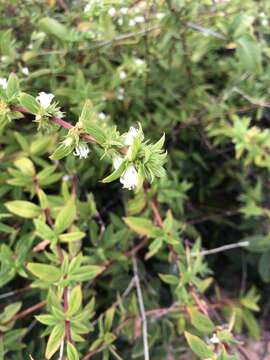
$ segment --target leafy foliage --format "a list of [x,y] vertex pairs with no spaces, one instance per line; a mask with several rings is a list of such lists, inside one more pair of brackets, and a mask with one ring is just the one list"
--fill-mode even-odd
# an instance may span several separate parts
[[0,316],[0,359],[119,359],[176,359],[191,352],[200,359],[233,360],[239,358],[238,334],[260,339],[260,308],[266,304],[270,279],[269,196],[270,145],[269,140],[269,19],[270,5],[268,1],[192,1],[184,0],[132,1],[128,0],[66,1],[35,2],[2,1],[0,5],[1,16],[0,45],[0,196],[0,277],[2,306]]

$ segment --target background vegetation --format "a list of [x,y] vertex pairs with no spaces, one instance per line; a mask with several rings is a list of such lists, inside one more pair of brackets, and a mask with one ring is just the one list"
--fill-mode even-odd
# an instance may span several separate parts
[[48,0],[2,1],[0,5],[0,196],[0,267],[1,300],[0,329],[0,359],[163,359],[195,358],[224,360],[246,358],[243,340],[251,338],[258,340],[263,330],[262,321],[268,317],[270,272],[269,201],[270,140],[269,121],[270,48],[269,1],[207,0],[153,0],[149,1],[119,0],[65,1]]

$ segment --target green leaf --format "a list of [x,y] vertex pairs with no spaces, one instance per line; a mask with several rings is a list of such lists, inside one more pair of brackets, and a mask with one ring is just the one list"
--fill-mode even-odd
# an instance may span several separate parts
[[76,217],[76,211],[75,200],[71,197],[66,204],[61,210],[56,218],[55,225],[55,233],[60,234],[70,227],[74,221]]
[[60,235],[59,238],[61,242],[71,242],[78,241],[85,237],[85,233],[84,232],[76,231],[77,232],[72,232],[65,234]]
[[33,177],[35,174],[35,168],[33,162],[29,159],[24,157],[14,161],[14,165],[25,175],[31,177]]
[[27,269],[37,277],[47,282],[54,282],[58,281],[61,277],[61,270],[53,265],[49,265],[40,263],[28,263],[27,265]]
[[188,332],[184,332],[184,334],[188,343],[188,344],[193,352],[201,359],[205,359],[210,358],[214,355],[210,348],[198,337]]
[[149,250],[146,255],[145,258],[147,260],[156,254],[161,248],[163,244],[163,242],[162,238],[158,238],[151,242],[151,243],[149,247]]
[[44,314],[44,315],[35,316],[36,319],[41,323],[45,325],[52,326],[57,324],[58,323],[58,319],[57,319],[52,315],[48,314]]
[[261,72],[261,47],[259,43],[250,35],[246,34],[244,34],[236,41],[237,45],[237,54],[242,66],[244,70],[254,73],[258,73],[257,74]]
[[82,125],[82,126],[86,131],[89,134],[100,144],[106,143],[105,142],[107,137],[105,131],[99,126],[93,122],[93,118],[97,116],[93,108],[92,102],[89,100],[87,100],[84,105],[79,121]]
[[74,144],[72,143],[69,145],[67,145],[63,143],[59,145],[50,157],[51,160],[59,160],[67,156],[72,152],[74,148]]
[[188,308],[188,312],[190,316],[192,325],[198,330],[205,334],[209,334],[213,332],[215,327],[215,326],[211,320],[207,317],[194,308],[192,307],[193,308]]
[[39,219],[35,219],[34,222],[36,229],[37,232],[40,237],[45,240],[51,240],[55,237],[55,233],[54,232],[43,220]]
[[51,332],[50,336],[49,337],[46,349],[46,351],[45,355],[47,359],[50,359],[55,353],[59,348],[64,337],[64,324],[61,323],[61,324],[56,325]]
[[180,281],[175,275],[165,274],[159,274],[159,276],[162,280],[163,281],[166,283],[173,285],[177,285]]
[[126,217],[125,216],[124,221],[129,228],[133,231],[140,235],[144,236],[151,237],[155,236],[156,227],[153,225],[152,221],[149,220],[144,218],[138,217]]
[[95,124],[90,124],[88,123],[84,125],[84,128],[88,134],[92,136],[97,142],[98,143],[102,145],[103,144],[106,142],[106,134],[103,129],[99,127],[99,126]]
[[42,18],[39,22],[39,25],[43,32],[44,31],[46,34],[51,35],[52,35],[61,40],[68,40],[69,38],[69,34],[68,30],[65,26],[61,24],[57,21],[51,18],[47,17],[44,17],[46,18]]
[[17,77],[14,73],[11,73],[9,77],[6,91],[8,99],[10,100],[18,96],[20,92],[19,81]]
[[104,267],[95,265],[85,265],[87,266],[82,266],[77,270],[69,274],[69,278],[70,280],[79,281],[89,281],[91,280],[104,271]]
[[270,282],[270,251],[268,251],[261,255],[258,267],[259,273],[264,282]]
[[260,328],[256,319],[252,313],[248,310],[247,309],[243,309],[242,311],[243,315],[243,320],[245,324],[248,329],[250,334],[254,339],[258,341],[260,338]]
[[34,218],[39,216],[41,211],[40,207],[30,202],[21,200],[16,200],[12,201],[9,201],[4,204],[7,209],[12,213],[16,215],[20,216],[24,218]]
[[101,181],[104,183],[109,183],[119,178],[122,174],[125,169],[126,165],[126,161],[123,161],[119,167],[119,168],[113,171],[113,173],[112,173]]
[[111,307],[106,311],[104,323],[105,331],[110,331],[112,326],[115,312],[116,307],[113,306]]
[[21,106],[22,106],[27,109],[26,110],[32,114],[37,115],[39,112],[41,108],[39,103],[38,102],[34,97],[30,95],[25,93],[21,93],[19,97],[19,101]]
[[68,360],[79,360],[79,355],[76,349],[72,344],[68,342],[67,347],[67,356]]
[[15,302],[15,303],[8,305],[4,308],[4,310],[0,315],[0,323],[6,323],[10,321],[17,312],[21,309],[22,303],[20,302]]
[[69,316],[71,316],[77,313],[81,306],[82,302],[82,294],[81,287],[82,286],[78,285],[77,286],[73,288],[70,294],[68,304],[68,312]]

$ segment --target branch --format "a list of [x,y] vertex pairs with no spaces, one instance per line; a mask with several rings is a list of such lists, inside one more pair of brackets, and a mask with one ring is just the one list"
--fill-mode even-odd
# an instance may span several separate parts
[[15,315],[10,321],[14,321],[15,320],[20,319],[34,312],[35,312],[45,306],[46,302],[46,300],[44,300],[39,303],[32,306]]
[[143,333],[144,354],[144,359],[146,360],[150,360],[149,353],[148,337],[147,322],[145,310],[145,309],[142,292],[139,278],[137,261],[135,256],[132,257],[133,263],[133,268],[135,283],[138,299],[141,316],[142,321]]
[[236,248],[249,246],[249,241],[243,241],[239,242],[225,245],[212,249],[208,250],[204,250],[200,252],[196,253],[196,252],[191,253],[192,258],[193,257],[197,257],[199,255],[204,256],[220,252],[230,250]]

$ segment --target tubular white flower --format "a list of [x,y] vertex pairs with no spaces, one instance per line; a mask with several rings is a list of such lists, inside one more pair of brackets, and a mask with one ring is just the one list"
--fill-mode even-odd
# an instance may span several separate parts
[[102,112],[100,112],[99,115],[99,119],[101,120],[105,120],[106,118],[106,114]]
[[132,27],[135,26],[136,23],[135,22],[133,19],[130,19],[128,24],[130,24],[128,25]]
[[0,86],[4,89],[8,88],[7,87],[7,79],[5,78],[0,78]]
[[209,341],[210,341],[210,343],[214,344],[218,344],[220,341],[217,336],[215,332],[212,337],[211,337]]
[[50,106],[51,102],[54,97],[54,95],[50,93],[40,92],[38,96],[37,95],[36,99],[40,104],[42,108],[46,109]]
[[139,129],[135,129],[137,128],[131,126],[127,134],[125,135],[124,140],[124,144],[127,146],[131,146],[133,144],[134,140],[139,134]]
[[111,7],[108,12],[108,14],[112,17],[114,17],[116,14],[116,9],[113,7]]
[[136,16],[134,19],[135,22],[138,23],[144,23],[145,19],[143,16]]
[[139,58],[137,58],[135,59],[135,63],[137,66],[141,66],[144,65],[145,62],[143,62],[145,61]]
[[122,78],[122,80],[126,78],[127,74],[126,72],[122,70],[121,72],[120,70],[119,76],[121,80]]
[[124,7],[120,9],[121,14],[126,15],[128,12],[128,8],[126,7]]
[[138,173],[135,168],[131,163],[121,177],[120,180],[120,182],[123,186],[123,188],[127,188],[129,190],[135,189],[138,184],[138,182],[139,178]]
[[90,11],[91,9],[91,4],[89,3],[85,5],[84,10],[85,13]]
[[23,67],[21,70],[24,75],[29,75],[29,71],[28,67]]
[[75,151],[73,153],[74,156],[78,156],[80,159],[87,158],[90,151],[89,146],[88,148],[87,144],[78,144],[80,145],[76,146]]
[[121,156],[117,155],[113,158],[113,161],[112,159],[114,169],[117,170],[121,165],[123,161],[123,158]]

